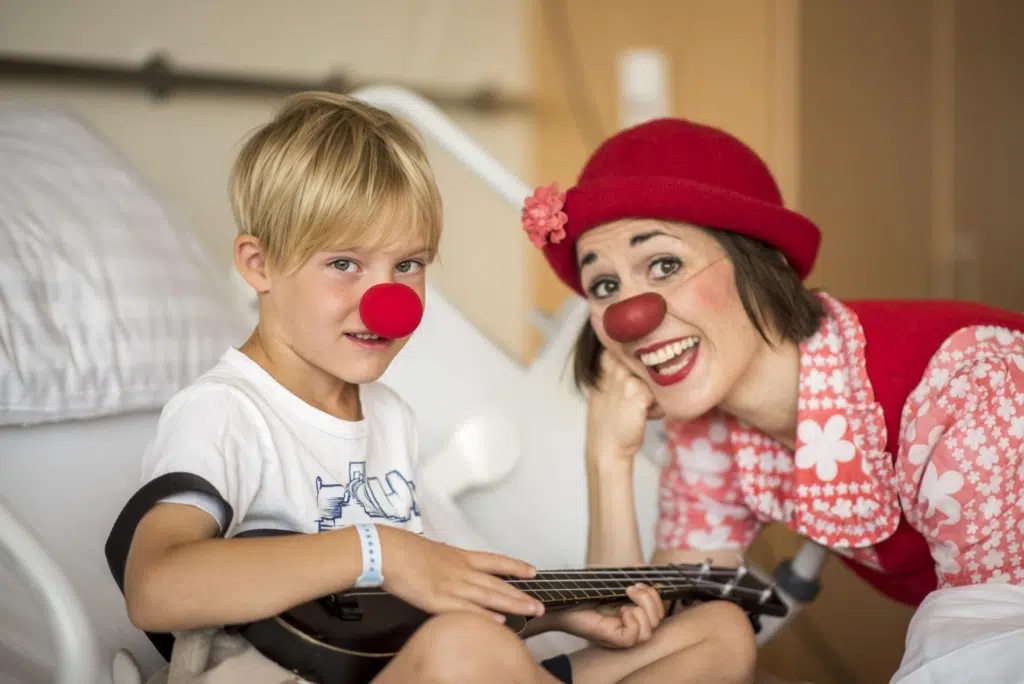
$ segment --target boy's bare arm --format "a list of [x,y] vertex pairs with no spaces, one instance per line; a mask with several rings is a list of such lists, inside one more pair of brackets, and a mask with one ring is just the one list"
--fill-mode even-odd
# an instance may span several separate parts
[[[163,632],[242,623],[273,616],[307,601],[352,587],[362,571],[362,552],[356,531],[350,527],[319,533],[243,539],[216,538],[217,524],[207,513],[185,504],[159,504],[143,518],[136,530],[127,561],[124,588],[129,615],[134,625],[146,631]],[[400,529],[378,525],[383,557],[384,589],[430,613],[458,610],[494,614],[541,615],[543,605],[494,575],[534,576],[536,570],[527,563],[496,554],[460,550]]]
[[142,520],[136,530],[127,561],[125,577],[125,596],[129,615],[134,625],[146,631],[160,632],[246,622],[271,616],[303,602],[352,586],[362,570],[361,552],[356,530],[347,528],[319,534],[240,539],[217,538],[217,524],[209,514],[189,505],[165,503],[156,505]]

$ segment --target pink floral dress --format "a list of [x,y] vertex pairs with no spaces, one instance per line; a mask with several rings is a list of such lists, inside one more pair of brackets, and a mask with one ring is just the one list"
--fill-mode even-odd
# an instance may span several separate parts
[[873,547],[893,534],[902,515],[927,541],[935,564],[939,588],[991,582],[1024,583],[1024,333],[999,327],[967,326],[950,335],[932,358],[921,381],[903,406],[897,458],[886,452],[885,415],[875,400],[864,360],[865,335],[854,313],[840,302],[822,294],[830,315],[818,333],[801,345],[801,369],[796,450],[791,451],[731,417],[717,411],[689,423],[666,421],[668,458],[660,479],[658,546],[675,549],[746,548],[766,523],[780,521],[800,534],[866,566],[880,569]]

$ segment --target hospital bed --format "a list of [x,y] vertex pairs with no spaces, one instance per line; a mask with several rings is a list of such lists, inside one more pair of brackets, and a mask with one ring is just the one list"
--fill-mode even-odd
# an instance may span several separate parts
[[[103,555],[103,543],[120,508],[139,485],[139,462],[168,394],[213,362],[225,346],[243,341],[253,320],[253,303],[215,269],[184,222],[88,125],[66,111],[41,107],[7,107],[0,116],[0,223],[21,221],[17,227],[0,225],[0,318],[0,371],[0,683],[57,681],[61,684],[108,684],[115,652],[125,649],[146,677],[163,662],[145,636],[130,624]],[[587,314],[583,302],[572,300],[553,318],[535,318],[547,341],[537,360],[525,367],[507,356],[430,285],[422,326],[383,378],[416,408],[421,436],[421,470],[418,481],[428,534],[458,545],[517,555],[545,568],[580,566],[584,562],[586,527],[585,479],[582,460],[585,405],[564,372],[575,335]],[[406,118],[472,170],[509,203],[519,206],[530,190],[428,102],[400,88],[376,87],[358,91],[357,96]],[[635,474],[644,550],[652,549],[658,465],[665,456],[659,427],[653,423]],[[811,543],[777,573],[792,614],[812,595],[826,553]],[[152,313],[147,347],[133,348],[123,326],[142,306]],[[528,642],[539,658],[580,644],[568,635],[546,634]],[[52,274],[78,268],[95,292],[61,292],[75,282]],[[123,289],[103,271],[102,261],[120,264]],[[785,622],[766,619],[758,639],[766,642]],[[114,367],[93,369],[90,353],[110,360]],[[13,240],[13,230],[38,231],[27,240]]]

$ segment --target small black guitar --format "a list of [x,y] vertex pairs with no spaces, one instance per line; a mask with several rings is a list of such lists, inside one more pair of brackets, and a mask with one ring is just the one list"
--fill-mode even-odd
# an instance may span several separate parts
[[[266,657],[307,680],[321,684],[363,684],[372,680],[430,615],[379,589],[352,589],[303,604],[278,616],[239,627],[238,632]],[[543,602],[547,611],[561,610],[629,601],[625,590],[635,583],[645,583],[658,589],[662,598],[687,605],[714,600],[733,601],[755,620],[761,615],[785,616],[789,609],[772,588],[749,573],[744,566],[732,569],[705,565],[675,565],[545,571],[528,580],[508,577],[501,578]],[[508,616],[505,624],[521,636],[530,617]]]

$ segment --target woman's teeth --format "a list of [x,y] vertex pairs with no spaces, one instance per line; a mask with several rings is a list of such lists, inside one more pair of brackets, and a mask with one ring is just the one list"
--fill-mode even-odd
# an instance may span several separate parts
[[688,360],[683,354],[697,346],[700,339],[696,336],[690,336],[651,352],[639,355],[641,362],[648,367],[659,367],[655,369],[659,374],[670,375],[677,372],[683,368]]
[[656,368],[656,372],[661,375],[671,375],[681,370],[686,364],[689,358],[684,358],[679,361],[670,365]]

